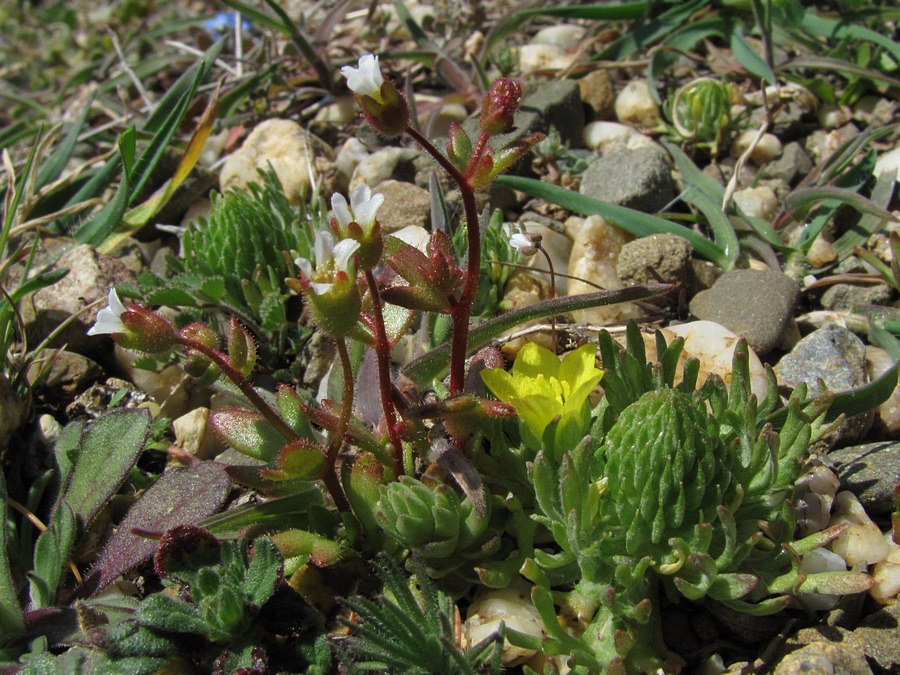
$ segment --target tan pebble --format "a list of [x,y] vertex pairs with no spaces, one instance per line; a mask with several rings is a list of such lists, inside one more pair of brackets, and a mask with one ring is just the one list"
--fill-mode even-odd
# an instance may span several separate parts
[[634,80],[627,85],[616,98],[615,107],[616,116],[619,122],[654,128],[660,121],[660,115],[659,108],[655,101],[651,98],[646,81],[642,80]]
[[[610,290],[618,289],[624,287],[616,271],[618,257],[623,245],[632,240],[632,236],[610,224],[597,215],[587,218],[577,232],[568,266],[568,274],[577,279],[570,279],[568,283],[568,295],[571,296],[594,292],[601,289]],[[575,321],[601,325],[643,316],[644,312],[634,303],[617,303],[574,312]]]

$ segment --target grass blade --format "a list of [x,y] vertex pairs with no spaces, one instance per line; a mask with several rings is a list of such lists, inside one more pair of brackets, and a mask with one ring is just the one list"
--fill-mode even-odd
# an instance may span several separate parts
[[[511,311],[477,325],[471,329],[468,338],[467,353],[471,353],[506,332],[525,322],[537,320],[564,313],[605,305],[639,300],[667,292],[674,287],[669,284],[654,284],[552,299],[539,302],[527,307]],[[442,344],[402,367],[401,372],[419,386],[425,386],[443,374],[449,368],[450,342]]]
[[501,176],[495,182],[557,204],[582,215],[599,215],[612,224],[637,237],[641,237],[666,232],[682,236],[690,242],[697,254],[724,269],[728,269],[730,265],[728,255],[720,246],[685,226],[628,208],[605,203],[560,187],[532,179],[513,176]]

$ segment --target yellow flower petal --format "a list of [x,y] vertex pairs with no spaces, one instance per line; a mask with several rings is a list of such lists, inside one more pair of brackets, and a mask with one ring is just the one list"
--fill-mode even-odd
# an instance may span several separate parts
[[512,370],[513,376],[526,377],[535,377],[542,375],[548,378],[558,378],[560,363],[558,357],[551,351],[535,343],[527,343],[518,353]]

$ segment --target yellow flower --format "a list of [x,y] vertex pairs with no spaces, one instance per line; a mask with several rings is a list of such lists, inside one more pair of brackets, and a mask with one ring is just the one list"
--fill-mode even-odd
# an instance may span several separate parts
[[590,422],[589,395],[599,382],[604,372],[595,366],[596,345],[587,344],[565,355],[561,360],[552,352],[534,343],[529,343],[520,350],[510,373],[501,368],[483,370],[481,374],[483,381],[498,399],[515,407],[527,434],[523,434],[527,444],[537,443],[540,448],[544,433],[554,419],[560,418],[552,444],[562,451],[561,442],[567,445],[576,443],[587,432]]

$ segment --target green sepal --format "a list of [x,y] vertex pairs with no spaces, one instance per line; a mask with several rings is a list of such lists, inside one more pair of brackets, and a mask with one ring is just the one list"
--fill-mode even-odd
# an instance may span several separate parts
[[246,379],[255,367],[257,355],[256,350],[256,344],[253,338],[233,315],[230,324],[227,345],[230,364],[242,374]]
[[343,462],[341,469],[344,492],[351,506],[352,511],[362,526],[369,544],[370,548],[379,548],[383,536],[377,524],[376,514],[381,486],[385,484],[386,476],[384,467],[372,453],[363,452],[351,462],[347,461]]

